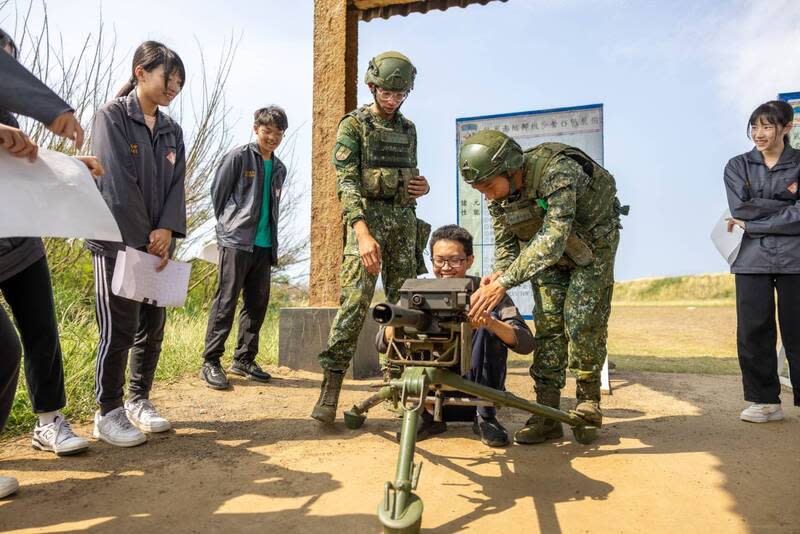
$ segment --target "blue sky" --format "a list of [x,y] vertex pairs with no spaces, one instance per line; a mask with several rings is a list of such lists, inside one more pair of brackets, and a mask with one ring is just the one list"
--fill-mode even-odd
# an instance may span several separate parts
[[[734,1],[557,1],[513,0],[501,3],[360,23],[359,81],[369,57],[390,48],[410,56],[419,72],[415,89],[402,109],[418,126],[420,168],[432,184],[433,192],[420,202],[419,214],[435,226],[456,221],[455,118],[595,103],[604,103],[606,167],[617,177],[620,198],[633,207],[626,220],[616,270],[618,279],[723,271],[727,268],[709,241],[710,229],[725,206],[721,171],[729,158],[752,148],[744,130],[751,109],[781,92],[800,91],[800,2],[790,0]],[[51,26],[64,34],[66,48],[77,50],[82,37],[96,29],[98,17],[116,30],[120,53],[126,54],[119,84],[123,83],[134,47],[147,38],[159,39],[179,51],[187,66],[190,89],[198,69],[197,40],[212,63],[229,34],[242,35],[226,95],[232,118],[239,121],[233,136],[236,143],[248,141],[251,110],[271,102],[286,107],[292,130],[297,126],[296,179],[310,190],[313,15],[311,1],[136,1],[75,0],[49,3]],[[13,30],[14,1],[0,12],[0,27]],[[308,232],[309,212],[306,205],[298,216],[298,231]],[[358,103],[368,103],[370,95],[361,83]],[[179,97],[191,100],[191,90]]]

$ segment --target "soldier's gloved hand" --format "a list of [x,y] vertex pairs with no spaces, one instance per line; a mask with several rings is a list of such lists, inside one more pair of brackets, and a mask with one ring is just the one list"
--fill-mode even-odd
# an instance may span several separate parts
[[423,176],[418,176],[413,178],[409,181],[407,189],[409,195],[411,199],[415,199],[427,194],[430,190],[430,187],[425,177]]

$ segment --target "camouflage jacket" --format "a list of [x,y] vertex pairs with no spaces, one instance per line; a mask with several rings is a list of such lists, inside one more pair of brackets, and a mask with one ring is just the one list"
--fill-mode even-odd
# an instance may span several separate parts
[[564,155],[556,155],[538,178],[533,175],[536,148],[525,152],[523,170],[523,186],[518,197],[531,199],[532,204],[541,199],[547,207],[541,229],[527,242],[520,240],[511,230],[506,219],[504,209],[510,200],[491,201],[487,207],[491,215],[495,238],[495,270],[503,273],[497,280],[505,288],[514,287],[532,278],[543,270],[556,264],[563,256],[568,236],[572,230],[591,247],[593,240],[608,233],[619,225],[619,215],[616,209],[616,187],[610,174],[605,173],[603,178],[606,183],[593,183],[592,179],[574,159]]
[[[338,127],[336,143],[333,150],[332,159],[337,175],[337,195],[341,203],[342,217],[347,226],[351,226],[359,219],[365,219],[364,211],[366,206],[365,197],[364,171],[362,161],[362,154],[364,125],[355,114],[351,113],[344,117]],[[365,106],[360,110],[366,110],[375,128],[398,131],[407,131],[413,139],[411,159],[416,165],[416,131],[413,123],[397,112],[392,120],[384,120]]]

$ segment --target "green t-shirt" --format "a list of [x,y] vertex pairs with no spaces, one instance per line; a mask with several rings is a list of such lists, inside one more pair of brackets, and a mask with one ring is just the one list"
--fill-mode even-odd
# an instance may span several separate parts
[[273,164],[272,159],[263,160],[264,168],[264,179],[261,210],[255,240],[255,245],[261,247],[270,247],[272,243],[271,237],[270,216],[271,183]]

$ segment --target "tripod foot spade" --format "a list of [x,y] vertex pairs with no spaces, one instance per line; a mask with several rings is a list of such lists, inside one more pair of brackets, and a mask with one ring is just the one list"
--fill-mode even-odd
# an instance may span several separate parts
[[420,532],[423,509],[423,501],[414,493],[409,493],[404,513],[395,519],[391,517],[391,512],[385,508],[385,502],[381,502],[378,506],[378,516],[383,526],[383,530],[384,534],[417,534]]
[[358,429],[362,426],[366,419],[366,415],[361,415],[352,410],[348,410],[343,412],[344,418],[344,422],[347,428],[353,430]]

